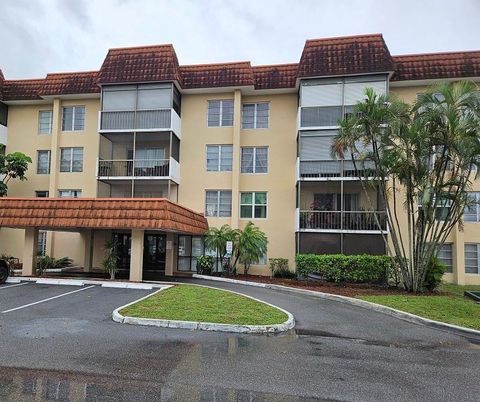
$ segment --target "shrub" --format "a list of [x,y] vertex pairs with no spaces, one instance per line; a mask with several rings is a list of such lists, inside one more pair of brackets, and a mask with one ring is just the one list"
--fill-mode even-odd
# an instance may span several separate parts
[[286,267],[281,267],[275,270],[273,274],[273,277],[276,278],[281,278],[292,279],[296,277],[296,274],[289,269],[288,266]]
[[432,291],[436,289],[440,285],[443,274],[446,272],[447,266],[437,258],[433,257],[430,262],[427,268],[426,277],[425,276],[424,286],[427,290]]
[[207,275],[211,275],[214,263],[214,258],[211,256],[198,256],[196,259],[196,265],[197,273],[200,274]]
[[63,257],[56,259],[47,255],[37,257],[37,275],[42,276],[45,272],[46,269],[56,269],[68,267],[72,264],[72,260],[68,257]]
[[270,266],[271,274],[272,277],[283,278],[291,278],[295,277],[295,273],[291,272],[289,269],[288,259],[284,258],[270,258],[269,261]]
[[393,259],[389,256],[371,255],[326,255],[304,254],[298,254],[296,257],[297,271],[298,275],[306,276],[311,273],[317,273],[325,277],[327,281],[332,282],[373,283],[387,283],[387,279],[394,263]]

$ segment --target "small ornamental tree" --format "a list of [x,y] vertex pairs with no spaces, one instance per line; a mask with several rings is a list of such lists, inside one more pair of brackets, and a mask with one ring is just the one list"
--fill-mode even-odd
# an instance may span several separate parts
[[238,261],[244,265],[244,274],[247,275],[251,265],[258,263],[261,257],[266,253],[268,241],[264,232],[263,232],[250,221],[247,224],[244,229],[239,231],[235,241],[236,259],[235,257],[234,267]]
[[[225,260],[227,252],[226,249],[227,241],[234,241],[238,234],[238,231],[233,229],[227,224],[226,224],[219,228],[210,228],[207,233],[205,239],[205,247],[210,250],[215,251],[219,257],[222,265],[222,267],[225,266]],[[227,267],[227,274],[231,273],[230,272],[230,263]]]
[[[415,293],[424,289],[428,270],[451,231],[457,224],[461,229],[463,210],[474,202],[468,195],[473,180],[477,178],[480,166],[480,91],[474,82],[466,81],[453,83],[446,83],[433,88],[418,98],[413,107],[400,101],[377,95],[370,89],[366,89],[366,99],[355,106],[352,114],[341,122],[341,128],[333,143],[333,151],[337,156],[349,158],[353,160],[366,197],[372,209],[376,211],[375,200],[371,200],[366,190],[372,185],[378,188],[380,197],[384,200],[392,248],[384,236],[385,242],[390,254],[396,256],[404,288]],[[376,172],[376,180],[366,181],[361,173],[371,169],[372,162]],[[380,218],[376,214],[376,223],[380,228]]]
[[32,162],[31,158],[24,154],[20,152],[16,152],[5,155],[3,155],[3,151],[6,147],[2,144],[0,144],[0,197],[3,197],[7,195],[8,184],[11,179],[18,179],[22,181],[27,180],[25,175],[28,168],[28,164]]

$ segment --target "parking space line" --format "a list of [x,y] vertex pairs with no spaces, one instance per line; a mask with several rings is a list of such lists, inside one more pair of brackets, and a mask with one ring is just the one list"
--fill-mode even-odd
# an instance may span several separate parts
[[27,283],[29,282],[22,282],[24,283],[19,283],[17,284],[4,286],[0,287],[0,290],[9,288],[14,287],[25,285],[29,284]]
[[79,292],[87,290],[96,286],[94,285],[91,286],[79,289],[65,293],[45,299],[35,302],[24,305],[14,308],[3,311],[0,313],[7,313],[21,309],[25,308],[42,303],[55,299],[69,295]]

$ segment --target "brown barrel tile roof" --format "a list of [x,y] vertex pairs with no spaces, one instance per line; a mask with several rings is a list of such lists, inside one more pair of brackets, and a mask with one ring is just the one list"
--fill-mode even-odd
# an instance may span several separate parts
[[328,76],[384,72],[393,71],[394,69],[392,58],[381,33],[368,35],[340,37],[321,39],[307,40],[300,61],[298,75],[299,78],[318,76]]
[[178,60],[172,44],[162,45],[110,49],[100,69],[98,76],[98,83],[103,84],[134,82],[161,81],[180,81]]
[[7,198],[0,198],[0,227],[10,227],[14,228],[37,227],[47,229],[74,229],[78,228],[101,229],[135,229],[171,231],[192,234],[204,234],[208,229],[207,219],[202,215],[166,199],[84,198]]
[[180,72],[182,79],[182,87],[186,89],[201,88],[227,87],[234,86],[254,86],[254,78],[251,64],[247,61],[244,62],[221,63],[215,64],[185,65],[180,67]]
[[480,51],[471,51],[469,52],[460,52],[438,53],[407,55],[401,55],[392,57],[395,63],[395,74],[393,79],[397,81],[412,80],[435,79],[473,77],[480,77]]
[[44,84],[39,93],[42,96],[47,96],[71,94],[76,94],[99,93],[101,88],[96,83],[98,71],[90,71],[88,72],[58,73],[47,74]]
[[39,95],[44,83],[45,79],[30,79],[26,80],[5,80],[3,86],[3,91],[2,96],[4,101],[15,100],[40,100],[42,99]]
[[254,66],[252,67],[255,83],[255,89],[266,89],[289,88],[295,88],[298,69],[298,63],[292,63],[290,64],[267,65],[261,66]]

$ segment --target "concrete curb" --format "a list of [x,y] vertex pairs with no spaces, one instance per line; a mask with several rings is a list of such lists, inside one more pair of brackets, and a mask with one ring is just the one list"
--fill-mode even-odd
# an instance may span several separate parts
[[75,286],[96,285],[107,288],[121,288],[126,289],[149,290],[156,288],[160,288],[164,287],[166,283],[157,284],[153,283],[135,283],[124,281],[112,281],[96,280],[84,279],[86,280],[79,279],[57,278],[20,277],[14,276],[7,279],[6,283],[33,282],[37,284],[63,285],[66,286]]
[[[113,321],[126,324],[180,329],[224,332],[257,334],[278,333],[287,331],[291,329],[295,326],[295,321],[293,315],[287,311],[279,307],[261,300],[233,291],[221,289],[221,290],[236,294],[270,306],[279,310],[288,316],[288,320],[280,324],[264,325],[246,325],[226,324],[202,322],[171,320],[140,318],[127,316],[123,316],[120,311],[127,307],[132,305],[173,286],[168,285],[151,294],[137,300],[115,309],[112,315]],[[193,285],[185,284],[188,286],[200,286],[208,288],[217,289],[209,286],[199,285]]]
[[319,298],[345,303],[359,307],[366,308],[416,324],[425,325],[438,329],[454,331],[463,335],[472,336],[470,335],[480,336],[480,331],[464,327],[433,320],[382,305],[367,301],[354,298],[315,291],[299,289],[281,285],[252,282],[241,280],[217,277],[212,277],[204,275],[194,274],[191,277],[199,279],[238,284],[288,292],[293,293],[307,295]]

